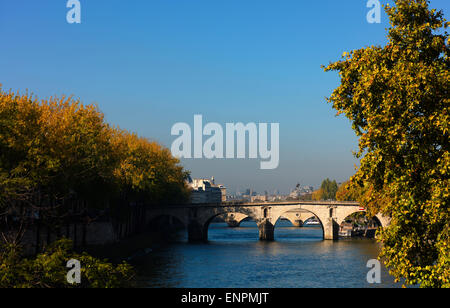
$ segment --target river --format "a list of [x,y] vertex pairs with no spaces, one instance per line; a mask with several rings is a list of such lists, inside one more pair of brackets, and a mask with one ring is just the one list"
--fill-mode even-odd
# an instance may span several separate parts
[[287,221],[278,221],[275,228],[275,242],[259,242],[258,237],[258,230],[254,222],[243,222],[239,228],[230,228],[224,223],[211,223],[209,230],[209,242],[204,244],[188,244],[184,234],[174,243],[154,248],[152,252],[133,261],[139,275],[140,284],[145,287],[210,288],[263,288],[342,287],[399,287],[383,266],[381,272],[381,284],[368,284],[366,278],[369,270],[366,266],[369,259],[375,259],[381,246],[375,241],[368,239],[346,239],[333,242],[322,240],[322,229],[318,227],[295,228]]

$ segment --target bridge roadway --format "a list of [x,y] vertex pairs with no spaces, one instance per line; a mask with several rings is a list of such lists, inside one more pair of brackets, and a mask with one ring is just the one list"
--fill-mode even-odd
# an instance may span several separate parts
[[[283,217],[288,219],[295,225],[300,225],[307,219],[314,216],[318,219],[321,224],[323,231],[323,236],[325,240],[338,240],[339,225],[350,215],[356,212],[366,211],[356,202],[326,201],[315,202],[311,201],[291,201],[287,202],[238,203],[208,204],[191,204],[175,206],[153,207],[146,212],[146,223],[150,224],[152,220],[165,216],[173,217],[180,221],[187,229],[189,242],[208,241],[208,228],[213,219],[222,215],[230,226],[238,226],[243,219],[249,217],[255,221],[258,227],[260,240],[270,241],[274,240],[274,231],[275,225],[279,218]],[[388,226],[390,222],[389,218],[379,214],[374,217],[382,227]]]

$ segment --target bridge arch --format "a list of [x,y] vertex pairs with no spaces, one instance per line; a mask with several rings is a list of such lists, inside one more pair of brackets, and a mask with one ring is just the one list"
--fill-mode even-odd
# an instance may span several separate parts
[[225,215],[227,217],[232,217],[237,219],[229,223],[236,223],[240,224],[244,219],[249,217],[253,220],[258,224],[258,215],[253,211],[243,208],[236,208],[232,209],[223,207],[225,208],[216,208],[209,210],[202,211],[202,215],[196,219],[190,220],[188,226],[188,233],[189,241],[194,242],[201,241],[208,242],[208,231],[211,223],[216,217]]
[[[299,216],[295,215],[295,217],[299,217],[304,219],[303,221],[302,219],[302,224],[307,220],[308,220],[313,217],[314,217],[319,221],[321,228],[322,232],[322,236],[325,237],[325,230],[324,225],[320,217],[312,211],[308,210],[303,210],[302,208],[302,215]],[[283,217],[287,218],[295,227],[295,224],[291,221],[292,217],[294,217],[288,214],[291,213],[297,213],[290,210],[284,212],[278,213],[277,217],[274,218],[274,227],[276,227],[276,224],[279,219]],[[291,219],[287,217],[285,216],[290,216],[291,218]]]
[[339,226],[336,222],[336,217],[341,210],[342,206],[339,204],[332,202],[300,202],[297,204],[291,204],[288,206],[281,206],[277,208],[276,215],[274,216],[274,220],[278,220],[280,216],[288,211],[292,211],[299,210],[309,212],[318,219],[321,225],[323,232],[323,238],[326,240],[338,240]]
[[304,223],[311,218],[316,217],[313,213],[306,211],[288,211],[283,213],[282,213],[279,219],[284,218],[290,221],[293,226],[296,227],[303,227]]
[[[359,230],[361,236],[363,235],[366,237],[372,238],[376,236],[376,231],[380,228],[384,228],[389,226],[390,222],[390,218],[384,216],[380,214],[373,216],[369,216],[366,210],[361,208],[357,210],[352,210],[350,209],[346,211],[341,212],[337,219],[337,222],[339,225],[340,230],[348,234],[352,230],[351,232],[355,231],[354,226],[349,226],[346,222],[350,217],[355,216],[352,218],[358,218],[354,214],[360,213],[364,215],[363,229]],[[362,218],[361,216],[358,220]]]
[[[337,217],[337,223],[342,224],[347,218],[348,217],[356,213],[365,213],[367,216],[367,212],[366,210],[361,208],[359,209],[354,209],[350,208],[347,210],[341,211]],[[379,227],[383,227],[384,228],[390,225],[390,218],[386,217],[381,214],[378,214],[370,218],[368,215],[369,218],[374,220],[377,223]]]
[[217,217],[222,217],[229,227],[234,228],[240,227],[240,225],[246,218],[250,218],[249,217],[247,214],[237,213],[226,213],[228,214],[224,214],[216,216]]

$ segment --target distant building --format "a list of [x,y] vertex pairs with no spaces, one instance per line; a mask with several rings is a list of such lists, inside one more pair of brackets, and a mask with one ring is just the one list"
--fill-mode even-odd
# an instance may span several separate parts
[[226,202],[226,187],[220,184],[216,185],[215,183],[214,176],[210,179],[192,179],[189,175],[187,183],[192,189],[191,196],[191,204],[217,203]]
[[268,201],[268,196],[266,195],[253,195],[255,196],[250,196],[250,202],[264,202]]
[[314,191],[314,188],[311,186],[305,186],[301,187],[300,184],[297,184],[294,190],[290,193],[289,197],[295,199],[305,195],[310,194]]

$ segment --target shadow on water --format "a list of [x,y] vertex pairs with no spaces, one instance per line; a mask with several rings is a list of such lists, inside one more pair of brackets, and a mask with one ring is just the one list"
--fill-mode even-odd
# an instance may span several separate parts
[[232,287],[270,288],[275,287],[289,288],[304,287],[398,287],[383,267],[381,277],[382,283],[378,285],[368,284],[365,277],[369,270],[366,266],[368,260],[376,258],[381,247],[374,240],[362,239],[347,239],[334,242],[323,240],[321,227],[294,228],[289,222],[281,221],[276,225],[274,242],[262,242],[258,240],[259,234],[255,222],[243,222],[239,228],[230,228],[224,223],[212,223],[209,229],[209,243],[189,245],[185,233],[180,233],[176,241],[159,247],[147,255],[131,260],[139,274],[139,283],[145,287],[181,287],[185,288]]

